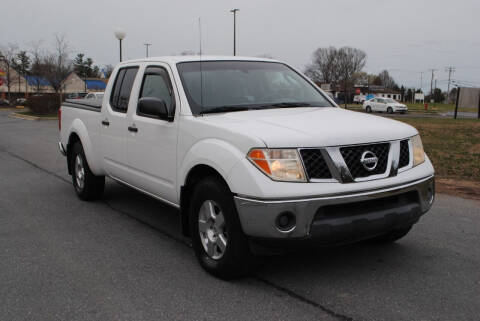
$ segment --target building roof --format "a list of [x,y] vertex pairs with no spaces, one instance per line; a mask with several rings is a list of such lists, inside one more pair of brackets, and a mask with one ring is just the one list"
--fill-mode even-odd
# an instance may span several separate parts
[[87,87],[87,89],[92,90],[103,90],[106,88],[106,84],[104,81],[95,79],[89,79],[85,80]]
[[28,85],[33,86],[38,86],[36,85],[45,86],[50,86],[50,84],[46,79],[42,77],[34,76],[27,75],[25,78],[26,78]]

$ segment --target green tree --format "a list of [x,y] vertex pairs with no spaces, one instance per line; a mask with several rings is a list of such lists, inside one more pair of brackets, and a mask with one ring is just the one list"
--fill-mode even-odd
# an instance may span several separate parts
[[[16,70],[18,74],[22,76],[26,79],[26,77],[29,71],[30,67],[30,58],[27,53],[26,51],[19,51],[12,59],[12,68]],[[18,87],[20,91],[22,77],[18,76]],[[25,91],[26,93],[26,89],[27,83],[25,83]]]
[[445,100],[445,96],[443,92],[442,92],[440,88],[435,88],[433,94],[433,99],[435,103],[443,102]]
[[30,58],[27,53],[26,51],[20,51],[14,58],[12,62],[12,65],[14,69],[18,72],[23,75],[27,75],[30,69]]
[[412,89],[409,88],[406,92],[405,99],[407,102],[411,102],[413,99],[413,94],[414,94],[412,90]]
[[79,76],[83,78],[92,77],[99,77],[99,67],[94,65],[93,59],[89,57],[85,59],[85,55],[82,53],[78,53],[76,57],[74,58],[73,62],[74,70]]

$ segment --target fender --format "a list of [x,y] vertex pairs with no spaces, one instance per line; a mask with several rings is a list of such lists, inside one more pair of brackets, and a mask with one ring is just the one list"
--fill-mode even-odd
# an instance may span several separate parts
[[72,133],[75,133],[79,137],[82,144],[86,159],[89,166],[92,172],[96,175],[104,175],[104,172],[97,159],[93,150],[92,142],[87,129],[83,122],[77,118],[71,123],[69,130],[68,129],[69,134],[68,141]]
[[227,183],[231,191],[235,192],[233,187],[228,180],[229,173],[232,169],[241,159],[245,158],[245,154],[240,151],[237,147],[223,140],[212,138],[208,138],[199,141],[192,145],[190,149],[186,151],[178,171],[177,188],[178,195],[180,195],[180,190],[181,186],[184,186],[188,175],[191,169],[198,165],[206,165],[211,167],[219,173]]

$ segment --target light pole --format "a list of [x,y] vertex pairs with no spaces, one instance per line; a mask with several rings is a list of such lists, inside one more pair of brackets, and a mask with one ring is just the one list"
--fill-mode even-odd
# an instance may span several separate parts
[[119,41],[119,52],[120,62],[122,62],[122,40],[125,38],[126,34],[124,31],[119,29],[120,30],[115,31],[115,36]]
[[150,43],[144,43],[144,44],[146,48],[146,58],[150,57],[149,56],[149,46],[153,45]]
[[236,14],[239,9],[233,9],[229,11],[232,12],[234,17],[234,23],[233,40],[233,54],[235,57],[236,53]]

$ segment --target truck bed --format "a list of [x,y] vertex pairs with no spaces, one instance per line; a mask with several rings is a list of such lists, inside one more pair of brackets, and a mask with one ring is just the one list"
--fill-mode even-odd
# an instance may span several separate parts
[[102,101],[103,100],[83,99],[67,99],[62,105],[62,106],[82,109],[94,111],[99,112],[101,111]]

